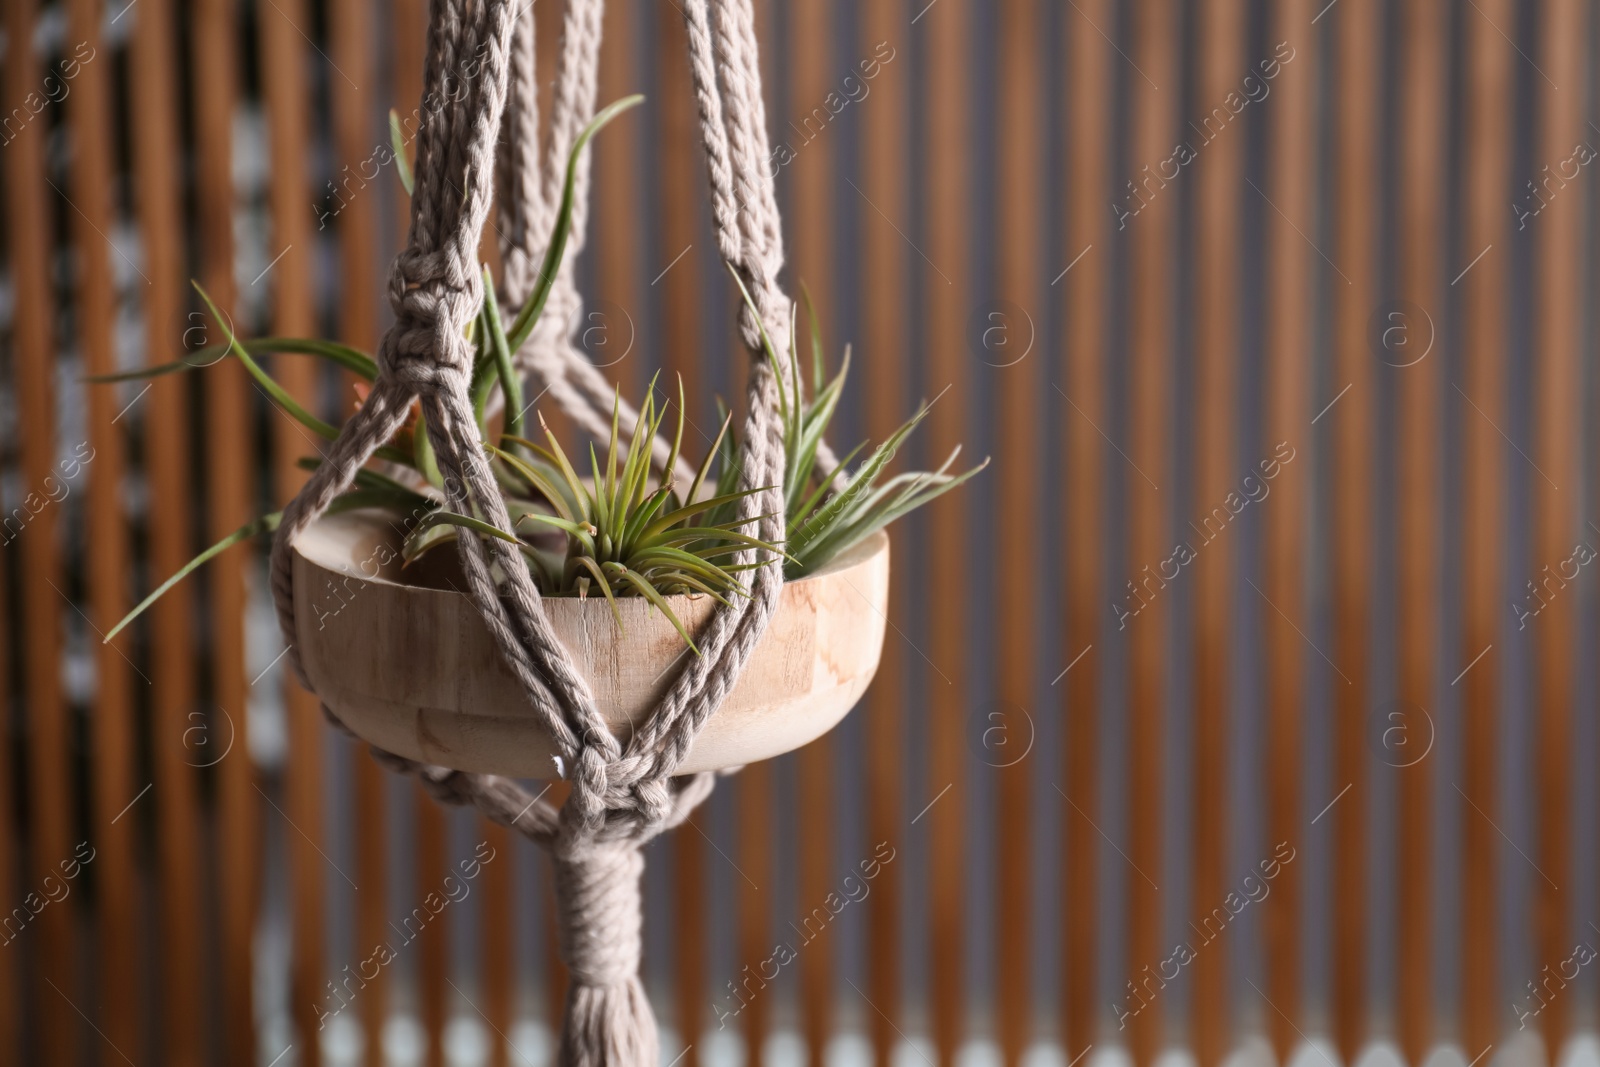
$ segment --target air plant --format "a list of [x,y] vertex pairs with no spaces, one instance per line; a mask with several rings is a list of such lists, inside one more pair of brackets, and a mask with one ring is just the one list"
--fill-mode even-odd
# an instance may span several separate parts
[[[928,412],[922,407],[854,472],[819,476],[817,449],[837,407],[849,368],[848,350],[838,374],[826,382],[814,315],[812,396],[804,399],[792,336],[786,362],[762,333],[773,367],[788,367],[789,383],[779,374],[786,457],[785,480],[789,541],[781,547],[759,539],[755,527],[764,516],[739,518],[739,500],[763,489],[739,490],[738,452],[726,414],[712,447],[686,488],[674,484],[685,420],[682,381],[670,455],[658,479],[650,459],[669,404],[657,403],[654,380],[625,444],[621,436],[619,392],[603,462],[591,445],[588,477],[581,476],[540,415],[544,444],[525,437],[521,385],[513,363],[543,310],[570,234],[577,158],[597,130],[642,99],[635,95],[604,108],[580,135],[569,158],[561,204],[535,288],[509,324],[504,320],[486,267],[483,304],[465,332],[475,351],[470,395],[482,442],[513,528],[503,530],[479,514],[457,514],[446,505],[443,481],[418,409],[328,509],[334,513],[369,507],[388,512],[405,533],[402,558],[407,567],[434,548],[463,536],[494,537],[518,546],[543,596],[604,596],[620,626],[619,596],[641,596],[664,614],[692,649],[695,644],[667,598],[676,594],[705,595],[723,603],[748,593],[738,575],[757,565],[740,552],[782,555],[788,578],[808,574],[869,534],[977,473],[947,474],[956,454],[937,472],[880,477],[902,443]],[[359,378],[357,393],[362,398],[379,371],[372,356],[336,342],[290,338],[239,340],[204,290],[195,287],[228,339],[164,365],[90,380],[119,381],[191,370],[235,357],[273,404],[318,436],[332,441],[340,431],[302,407],[256,360],[267,353],[305,355],[323,360]],[[194,570],[232,545],[277,528],[282,514],[274,511],[245,525],[185,564],[111,629],[107,641]],[[490,429],[487,401],[498,384],[506,412],[499,434]],[[410,192],[410,172],[395,123],[391,123],[402,182]],[[314,470],[319,460],[307,457],[300,466]],[[714,459],[719,467],[714,484],[709,478]],[[862,450],[847,455],[840,471]]]
[[[850,349],[845,349],[838,372],[828,379],[820,327],[808,294],[804,295],[810,335],[811,388],[808,400],[802,387],[796,332],[788,338],[786,360],[780,357],[763,324],[760,337],[777,376],[785,449],[786,579],[795,579],[816,571],[841,553],[902,516],[962,484],[987,466],[988,459],[959,474],[950,473],[961,451],[958,445],[936,472],[911,471],[883,477],[905,441],[926,417],[932,405],[924,402],[852,472],[848,466],[867,448],[864,441],[839,460],[836,470],[824,472],[817,466],[819,449],[838,406],[850,369]],[[724,445],[721,491],[737,481],[734,459],[738,450],[731,439]],[[733,275],[748,306],[756,309],[737,272]]]

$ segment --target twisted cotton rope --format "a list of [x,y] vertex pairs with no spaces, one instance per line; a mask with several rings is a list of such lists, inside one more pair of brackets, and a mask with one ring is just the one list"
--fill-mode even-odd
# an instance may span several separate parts
[[[561,906],[563,950],[572,972],[561,1058],[565,1064],[649,1064],[656,1058],[656,1030],[638,977],[640,844],[684,818],[712,787],[709,774],[671,780],[699,729],[726,696],[772,615],[781,586],[781,563],[769,554],[751,573],[750,597],[717,609],[700,637],[701,654],[680,672],[654,712],[622,748],[599,716],[589,689],[551,629],[521,552],[501,540],[458,539],[468,589],[490,633],[564,761],[573,789],[559,813],[505,778],[458,772],[374,750],[386,767],[413,775],[441,802],[475,804],[489,817],[553,848]],[[425,79],[428,94],[454,102],[420,131],[410,239],[391,271],[389,297],[397,319],[379,347],[379,376],[367,400],[285,513],[272,550],[274,597],[294,668],[305,679],[297,652],[291,557],[294,541],[350,485],[362,464],[407,421],[412,398],[419,399],[451,508],[509,529],[509,518],[479,441],[468,393],[473,358],[463,332],[482,300],[475,246],[487,214],[510,69],[518,70],[512,175],[502,178],[502,193],[521,200],[510,229],[524,241],[549,213],[553,174],[548,165],[538,198],[531,198],[525,167],[532,148],[531,30],[517,30],[510,0],[432,0]],[[693,63],[707,146],[727,164],[711,168],[719,246],[742,271],[761,317],[744,316],[744,333],[754,355],[743,436],[741,513],[770,541],[783,540],[783,453],[774,372],[759,343],[761,325],[779,342],[788,335],[789,307],[775,283],[783,254],[770,177],[763,168],[764,136],[749,0],[718,0],[723,62],[749,64],[736,74],[711,56],[709,18],[703,0],[691,0],[685,15],[706,47]],[[569,142],[593,105],[593,83],[574,73],[598,47],[599,0],[571,0],[552,143]],[[719,69],[729,97],[715,105]],[[457,93],[440,94],[468,68]],[[745,550],[735,561],[755,564],[757,553]],[[525,256],[515,284],[528,284]]]

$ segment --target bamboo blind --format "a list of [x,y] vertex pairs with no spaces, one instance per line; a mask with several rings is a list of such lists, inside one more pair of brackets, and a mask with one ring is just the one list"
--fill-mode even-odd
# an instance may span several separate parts
[[[1579,1],[1214,0],[813,1],[757,7],[793,292],[805,282],[830,360],[855,353],[835,443],[884,439],[922,398],[933,405],[906,458],[932,467],[958,445],[993,468],[893,531],[895,579],[883,666],[861,709],[832,737],[728,780],[688,826],[652,847],[646,973],[673,1063],[830,1062],[839,1051],[949,1065],[976,1041],[1010,1065],[1047,1043],[1070,1065],[1120,1046],[1142,1067],[1175,1042],[1210,1067],[1257,1033],[1282,1057],[1314,1037],[1347,1058],[1388,1037],[1412,1063],[1451,1040],[1472,1060],[1527,1025],[1554,1051],[1595,1019],[1600,981],[1562,968],[1600,933],[1597,795],[1586,767],[1596,739],[1597,366],[1595,352],[1595,19]],[[382,158],[391,106],[407,121],[419,96],[425,4],[294,0],[8,0],[0,52],[0,602],[0,1063],[278,1063],[546,1061],[564,989],[543,862],[505,832],[389,779],[288,678],[270,615],[261,546],[230,550],[109,645],[100,639],[130,605],[203,546],[291,495],[317,446],[231,363],[112,389],[81,377],[164,361],[221,338],[187,281],[197,280],[243,334],[332,335],[371,350],[386,326],[385,266],[402,241],[407,201]],[[670,6],[618,0],[607,11],[600,95],[650,98],[598,140],[581,344],[629,392],[682,376],[696,444],[715,433],[714,395],[737,395],[734,302],[710,237],[680,14]],[[334,419],[355,402],[350,380],[283,356],[270,369],[305,404]],[[467,898],[407,936],[415,904],[476,847],[494,850]],[[537,5],[541,70],[555,68],[560,4]],[[396,964],[352,979],[373,945],[404,939]]]

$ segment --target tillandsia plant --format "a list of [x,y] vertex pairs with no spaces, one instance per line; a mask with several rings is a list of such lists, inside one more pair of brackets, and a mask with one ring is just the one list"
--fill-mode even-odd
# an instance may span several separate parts
[[[794,579],[816,571],[844,551],[904,515],[965,482],[987,466],[988,460],[958,474],[950,473],[961,451],[959,444],[936,472],[911,471],[884,477],[901,447],[930,411],[931,403],[924,403],[852,472],[847,468],[867,447],[864,441],[839,460],[835,471],[823,472],[818,466],[818,455],[845,387],[850,367],[850,350],[846,346],[837,374],[828,379],[821,330],[808,294],[804,294],[810,337],[811,392],[808,400],[802,386],[797,337],[793,330],[787,341],[787,359],[782,359],[763,325],[760,336],[772,365],[781,370],[777,376],[786,461],[784,482],[786,515],[785,578]],[[724,446],[722,492],[737,480],[732,461],[738,450],[731,440]],[[748,306],[754,311],[752,299],[735,271],[734,277]]]
[[[409,422],[382,446],[328,510],[334,514],[367,508],[385,512],[404,534],[403,565],[460,536],[493,537],[515,544],[527,560],[542,596],[605,596],[620,626],[617,597],[638,595],[660,610],[693,649],[695,644],[667,598],[676,594],[705,595],[724,603],[748,593],[739,575],[758,563],[739,562],[743,550],[782,555],[788,578],[812,572],[846,548],[976,473],[947,474],[955,455],[938,471],[881,477],[901,444],[928,412],[923,406],[852,473],[842,473],[859,448],[825,478],[817,468],[817,452],[845,386],[850,354],[833,379],[825,380],[821,343],[813,314],[812,396],[805,399],[792,335],[783,360],[769,338],[762,337],[779,376],[786,451],[786,515],[791,539],[781,547],[761,540],[754,531],[762,516],[739,518],[739,500],[762,489],[740,490],[736,446],[726,412],[716,439],[687,487],[675,485],[685,417],[681,380],[671,451],[659,477],[651,459],[669,404],[657,401],[654,381],[624,441],[619,391],[604,458],[590,445],[588,475],[582,477],[540,415],[544,444],[525,435],[523,397],[514,359],[543,311],[570,235],[577,158],[596,131],[643,99],[634,95],[604,108],[578,137],[568,161],[562,200],[536,286],[509,324],[503,316],[486,266],[483,303],[465,333],[475,352],[470,393],[478,429],[512,527],[502,530],[481,515],[452,512],[417,404]],[[235,357],[273,404],[316,435],[331,441],[340,431],[304,408],[257,361],[266,353],[316,357],[356,376],[358,400],[364,398],[379,370],[372,356],[337,342],[294,338],[238,339],[207,294],[195,287],[228,338],[225,343],[200,349],[168,364],[90,380],[112,382],[195,369]],[[282,514],[274,511],[247,524],[201,553],[161,584],[109,632],[108,641],[191,572],[234,544],[277,528]],[[412,179],[397,124],[390,122],[400,178],[409,194]],[[488,401],[498,385],[505,410],[498,431],[492,430]],[[299,465],[314,470],[320,461],[308,456]]]

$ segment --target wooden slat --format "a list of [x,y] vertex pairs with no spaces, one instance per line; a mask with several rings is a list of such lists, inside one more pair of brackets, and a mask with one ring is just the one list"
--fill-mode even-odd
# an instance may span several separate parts
[[[99,960],[95,1016],[108,1044],[132,1054],[141,1046],[136,984],[127,980],[138,969],[138,884],[135,872],[136,820],[132,817],[112,825],[145,783],[135,781],[135,729],[131,691],[136,677],[122,648],[101,643],[95,649],[96,689],[89,728],[93,766],[91,825],[99,875],[95,926]],[[75,315],[86,369],[92,375],[116,370],[114,338],[115,295],[110,248],[102,235],[111,231],[113,211],[109,80],[113,71],[99,31],[103,7],[95,0],[73,0],[68,11],[70,40],[83,43],[94,60],[82,65],[66,104],[73,149],[68,191],[78,209],[70,214],[80,271]],[[87,389],[89,443],[94,460],[86,471],[88,510],[97,520],[88,525],[87,598],[92,628],[104,634],[128,609],[128,528],[121,512],[121,484],[126,470],[124,426],[114,425],[123,406],[116,391],[105,386]],[[117,1055],[102,1046],[102,1062]]]
[[[197,701],[192,602],[181,593],[160,599],[150,610],[154,784],[151,800],[156,806],[158,823],[162,1033],[166,1062],[183,1067],[202,1060],[202,1025],[209,1000],[202,976],[200,910],[199,819],[196,775],[181,744]],[[165,363],[182,347],[186,298],[179,168],[176,25],[170,0],[148,0],[129,15],[135,22],[131,52],[131,104],[137,127],[132,138],[135,186],[144,259],[147,363]],[[150,497],[161,504],[149,511],[149,575],[162,578],[176,571],[193,556],[187,401],[190,378],[168,376],[154,380],[143,404]]]
[[[1438,470],[1437,433],[1441,360],[1429,357],[1394,372],[1399,419],[1396,491],[1398,495],[1396,581],[1393,589],[1399,693],[1408,736],[1421,741],[1428,729],[1412,707],[1431,712],[1437,606]],[[1412,0],[1406,7],[1406,59],[1403,64],[1402,209],[1401,290],[1424,309],[1439,309],[1443,286],[1439,278],[1440,205],[1446,143],[1444,46],[1447,39],[1440,0]],[[1421,1061],[1432,1033],[1431,929],[1435,900],[1432,865],[1432,761],[1411,761],[1411,749],[1406,749],[1398,778],[1396,1014],[1400,1046],[1410,1061]],[[1421,323],[1407,323],[1416,338],[1430,328]]]
[[[1397,620],[1400,694],[1404,702],[1426,708],[1431,704],[1438,588],[1432,543],[1439,531],[1436,494],[1439,360],[1425,360],[1400,377],[1398,408],[1406,413],[1400,424]],[[1417,0],[1407,8],[1407,41],[1404,155],[1402,288],[1427,307],[1435,307],[1435,294],[1443,291],[1438,277],[1439,207],[1444,151],[1445,27],[1437,0]],[[1405,770],[1399,784],[1399,952],[1396,978],[1401,1045],[1410,1059],[1425,1056],[1432,1029],[1431,917],[1434,906],[1432,879],[1432,765],[1425,761]]]
[[[861,110],[862,192],[891,218],[908,219],[907,172],[909,119],[909,65],[904,54],[907,24],[904,6],[888,4],[863,5],[854,51],[861,59],[851,75],[868,87],[874,106]],[[908,274],[906,245],[897,238],[886,239],[878,227],[862,226],[859,232],[859,258],[863,285],[861,346],[867,437],[875,442],[885,440],[906,416],[908,366],[904,333]],[[903,804],[905,736],[905,643],[890,635],[865,706],[866,795],[869,850],[882,841],[900,849],[909,816]],[[878,1009],[865,1012],[877,1065],[887,1067],[892,1063],[902,1012],[900,916],[904,905],[899,863],[883,865],[869,897],[866,994]],[[889,617],[907,619],[909,582],[891,581]],[[891,530],[893,552],[904,552],[906,543]],[[863,218],[873,210],[862,204]],[[862,81],[869,70],[876,76]]]
[[[606,135],[593,142],[594,203],[590,213],[591,244],[598,280],[598,296],[614,305],[614,310],[597,309],[591,302],[590,311],[599,311],[600,318],[585,318],[584,327],[596,326],[603,331],[604,343],[588,342],[586,351],[637,400],[651,372],[639,332],[642,313],[639,254],[641,158],[638,149],[639,132],[648,117],[635,112],[609,127]],[[607,5],[599,74],[598,106],[602,106],[644,88],[635,58],[635,42],[642,28],[633,3],[613,2]],[[676,18],[678,13],[668,10],[663,17]]]
[[[441,915],[426,925],[417,936],[419,1020],[422,1028],[423,1062],[427,1067],[444,1067],[446,1061],[443,1041],[445,1024],[448,1018],[447,993],[449,917]],[[446,851],[447,831],[445,810],[419,786],[414,786],[416,851],[413,870],[414,878],[413,892],[416,900],[424,900],[429,893],[436,893],[447,871]]]
[[[395,180],[385,167],[373,178],[366,177],[376,146],[388,142],[387,127],[378,123],[372,101],[377,79],[372,52],[376,8],[358,0],[346,0],[329,8],[329,66],[327,77],[332,99],[335,172],[333,182],[340,195],[333,228],[338,241],[340,286],[337,325],[341,341],[373,354],[379,343],[379,298],[384,286],[379,256],[378,211],[382,194],[378,184]],[[356,945],[370,947],[388,939],[387,897],[385,772],[359,744],[353,749],[354,822],[362,830],[355,835]],[[383,1056],[381,1033],[388,1012],[389,982],[385,968],[363,990],[356,1007],[365,1033],[365,1062],[371,1067],[381,1067]],[[441,1001],[424,1009],[426,1015],[442,1010],[444,971],[429,975],[424,989]],[[447,864],[443,851],[419,857],[420,869],[442,872]],[[347,377],[339,405],[346,411],[354,400]]]
[[1366,831],[1368,626],[1371,618],[1371,437],[1373,430],[1372,365],[1375,361],[1366,333],[1375,293],[1372,262],[1376,196],[1374,185],[1379,10],[1373,0],[1345,0],[1325,17],[1337,26],[1339,60],[1337,117],[1338,192],[1335,260],[1344,277],[1332,283],[1336,296],[1335,345],[1336,384],[1344,393],[1327,413],[1334,469],[1331,506],[1333,530],[1329,538],[1334,619],[1331,659],[1338,673],[1330,678],[1337,726],[1335,784],[1341,794],[1328,816],[1335,821],[1332,1012],[1334,1036],[1344,1058],[1353,1059],[1367,1034],[1366,934],[1368,861]]
[[[1316,12],[1310,0],[1296,0],[1276,8],[1268,41],[1292,43],[1292,57],[1273,79],[1272,154],[1267,192],[1282,214],[1263,202],[1257,205],[1270,225],[1268,260],[1266,407],[1263,414],[1262,459],[1280,464],[1262,518],[1264,537],[1261,588],[1270,603],[1261,614],[1267,731],[1265,771],[1269,854],[1285,843],[1302,857],[1306,850],[1301,783],[1304,773],[1301,725],[1305,704],[1303,661],[1307,651],[1301,633],[1311,629],[1305,606],[1304,547],[1311,472],[1310,378],[1313,267],[1321,262],[1301,232],[1312,233],[1316,214],[1314,177],[1317,29],[1309,22]],[[1300,921],[1302,859],[1281,865],[1263,909],[1268,1033],[1283,1063],[1299,1039],[1302,1021]],[[1285,465],[1278,449],[1286,444],[1295,458]]]
[[515,838],[509,829],[480,818],[476,820],[478,837],[493,849],[494,859],[481,868],[482,897],[480,940],[483,958],[481,994],[475,1006],[491,1028],[485,1036],[489,1046],[491,1067],[511,1067],[514,1053],[508,1043],[516,1010],[517,983],[514,892]]
[[[20,673],[27,744],[31,838],[24,884],[33,885],[71,856],[72,810],[67,709],[60,682],[63,583],[57,541],[59,507],[45,505],[21,530],[7,530],[9,550],[19,555],[20,618],[28,620],[20,640]],[[15,302],[13,369],[23,493],[36,495],[35,504],[58,479],[52,377],[54,345],[51,251],[44,149],[45,122],[38,117],[16,129],[3,154],[9,246]],[[70,1063],[83,1029],[68,1001],[79,999],[77,970],[71,957],[71,935],[77,905],[68,900],[42,910],[30,925],[35,964],[36,1046],[43,1063]],[[25,0],[9,5],[5,25],[9,42],[3,82],[7,100],[35,99],[44,72],[32,45],[38,4]]]
[[[1536,183],[1546,206],[1530,224],[1537,227],[1539,288],[1535,358],[1534,477],[1533,556],[1528,565],[1543,606],[1527,627],[1534,646],[1538,699],[1538,848],[1540,880],[1535,884],[1535,965],[1542,974],[1558,972],[1571,954],[1570,895],[1562,895],[1574,874],[1571,853],[1573,790],[1574,646],[1577,598],[1568,578],[1575,543],[1588,540],[1580,524],[1583,389],[1584,295],[1594,290],[1585,284],[1583,185],[1563,179],[1573,168],[1574,145],[1591,143],[1585,102],[1590,6],[1575,0],[1552,0],[1541,11],[1539,119],[1536,159],[1541,167]],[[1562,1048],[1572,1015],[1567,997],[1551,996],[1538,1017],[1548,1048]]]
[[[1132,256],[1129,459],[1137,470],[1127,483],[1127,560],[1142,606],[1127,628],[1129,778],[1127,782],[1129,839],[1127,969],[1136,985],[1160,980],[1149,977],[1168,950],[1160,936],[1162,910],[1160,901],[1163,777],[1165,741],[1163,706],[1170,590],[1163,589],[1157,566],[1171,552],[1168,505],[1159,487],[1171,482],[1168,471],[1172,269],[1177,192],[1161,186],[1155,167],[1172,152],[1177,87],[1176,38],[1180,15],[1171,0],[1139,0],[1134,17],[1133,61],[1141,75],[1134,80],[1132,151],[1142,205],[1128,224]],[[1152,987],[1147,1005],[1127,1023],[1129,1049],[1137,1064],[1149,1064],[1161,1045],[1166,1004]]]
[[[966,838],[964,830],[967,642],[963,629],[967,621],[968,502],[947,495],[929,506],[921,521],[929,534],[928,572],[941,577],[928,606],[927,674],[928,797],[912,801],[918,809],[931,804],[923,816],[928,850],[929,1022],[939,1067],[951,1065],[966,1031],[963,931],[965,910]],[[967,429],[967,319],[972,309],[967,291],[969,158],[970,8],[967,0],[942,0],[919,17],[922,59],[937,76],[927,77],[927,96],[919,108],[929,163],[921,167],[926,182],[920,231],[927,256],[918,280],[926,316],[927,370],[921,386],[929,397],[949,388],[927,417],[925,446],[930,455],[945,456],[964,439]],[[883,219],[868,219],[877,240],[901,239]]]
[[1494,28],[1513,24],[1510,0],[1480,0],[1482,17],[1467,21],[1468,61],[1466,226],[1462,252],[1470,258],[1486,252],[1459,281],[1465,315],[1462,388],[1483,410],[1483,418],[1468,408],[1462,412],[1461,469],[1471,475],[1461,480],[1462,595],[1461,666],[1471,668],[1456,682],[1462,689],[1463,743],[1460,814],[1462,859],[1461,1012],[1463,1043],[1473,1057],[1500,1037],[1496,937],[1496,860],[1502,846],[1496,829],[1497,706],[1502,675],[1498,637],[1503,614],[1504,443],[1495,424],[1502,425],[1506,368],[1506,266],[1510,253],[1507,204],[1511,199],[1509,169],[1515,50]]
[[1068,39],[1066,94],[1069,127],[1067,237],[1061,253],[1066,305],[1065,409],[1062,413],[1067,489],[1062,495],[1066,589],[1065,645],[1061,664],[1065,722],[1063,837],[1063,904],[1062,1042],[1071,1062],[1097,1038],[1099,992],[1096,985],[1099,900],[1096,887],[1100,839],[1097,829],[1098,705],[1100,694],[1100,654],[1095,650],[1106,608],[1102,590],[1102,500],[1106,454],[1100,428],[1106,424],[1104,367],[1106,327],[1107,271],[1112,239],[1104,206],[1112,198],[1107,163],[1110,141],[1111,61],[1121,62],[1097,29],[1111,22],[1111,0],[1081,0],[1065,19]]
[[[1235,122],[1226,102],[1248,65],[1244,53],[1244,5],[1241,0],[1218,0],[1205,6],[1199,33],[1199,98],[1204,111],[1181,134],[1200,156],[1194,165],[1196,244],[1193,272],[1196,323],[1193,443],[1194,518],[1178,535],[1197,553],[1192,569],[1192,698],[1194,708],[1191,917],[1190,930],[1197,955],[1192,964],[1191,1042],[1201,1067],[1217,1064],[1229,1048],[1228,959],[1237,934],[1217,926],[1215,913],[1239,875],[1230,868],[1228,788],[1230,657],[1235,559],[1240,531],[1232,527],[1226,499],[1238,490],[1236,415],[1240,257],[1239,230],[1245,130]],[[1256,198],[1250,210],[1273,215],[1271,206]]]
[[[832,260],[835,253],[832,228],[835,206],[832,184],[839,130],[815,117],[814,108],[829,116],[824,100],[836,80],[831,42],[835,5],[829,0],[815,0],[786,8],[787,96],[785,122],[775,123],[780,139],[805,139],[787,170],[785,216],[792,280],[807,282],[819,322],[833,323]],[[803,916],[831,891],[834,874],[832,803],[836,786],[834,740],[831,735],[820,738],[796,754],[798,805],[811,816],[799,819],[798,864],[799,907]],[[826,929],[806,943],[799,962],[799,1025],[811,1067],[823,1067],[827,1041],[833,1036],[835,939]]]
[[[262,283],[272,286],[272,332],[287,336],[310,336],[314,333],[312,187],[306,176],[311,59],[308,46],[296,27],[306,24],[305,0],[278,0],[258,10],[263,90],[272,163],[269,202],[272,221],[269,255],[282,257]],[[294,1023],[296,1056],[309,1067],[321,1064],[317,1007],[324,1002],[325,905],[322,890],[325,862],[321,855],[324,751],[322,718],[317,702],[285,670],[283,676],[288,736],[283,807],[290,825],[282,831],[288,848],[292,921],[289,1008]],[[307,476],[294,465],[307,444],[296,428],[274,414],[269,418],[274,495],[279,502],[290,498]],[[272,366],[279,383],[303,401],[311,400],[317,369],[305,359],[282,359]]]
[[[0,952],[0,1056],[11,1062],[22,1062],[23,1019],[26,1009],[19,992],[23,987],[21,952]],[[0,613],[0,758],[7,768],[17,766],[11,740],[14,734],[12,718],[13,696],[11,662],[12,617],[7,613]],[[0,834],[0,889],[10,897],[15,896],[21,883],[18,876],[21,858],[18,854],[19,835],[11,831],[19,825],[13,799],[13,786],[9,782],[0,787],[0,826],[7,830]],[[7,567],[0,564],[0,602],[10,603]],[[0,926],[0,933],[7,941],[0,947],[9,948],[14,931]]]
[[[1001,310],[1006,343],[985,354],[987,375],[995,378],[999,439],[995,465],[1006,528],[1007,553],[1022,561],[1036,558],[1038,539],[1038,405],[1042,361],[1030,350],[1041,315],[1039,271],[1041,113],[1038,40],[1040,13],[1034,0],[1011,0],[999,6],[999,116],[998,281],[1002,298],[1022,311]],[[996,768],[996,882],[998,897],[994,929],[996,944],[996,1034],[1004,1063],[1019,1063],[1031,1037],[1030,951],[1031,771],[1032,712],[1038,650],[1035,629],[1039,583],[1025,582],[1013,590],[998,618],[999,656],[995,692],[1000,702],[987,726],[984,760]]]
[[[697,206],[705,197],[704,171],[698,150],[699,130],[688,63],[687,29],[676,8],[659,10],[657,112],[661,179],[656,201],[661,220],[660,264],[651,273],[666,270],[653,285],[661,290],[661,343],[647,349],[664,353],[662,382],[672,381],[669,374],[683,378],[689,420],[698,428],[686,428],[685,445],[699,455],[710,443],[704,434],[707,407],[700,352],[707,331],[703,328],[701,268],[708,250],[689,247],[701,240]],[[673,837],[675,915],[673,944],[674,1020],[686,1050],[680,1067],[697,1067],[701,1061],[700,1034],[707,1020],[709,980],[704,946],[707,936],[706,811],[703,806]]]
[[694,1067],[702,1061],[699,1039],[706,1022],[708,975],[705,940],[709,935],[705,918],[709,883],[706,873],[708,851],[705,835],[710,824],[706,808],[702,805],[674,835],[674,890],[675,912],[673,951],[674,995],[673,1018],[685,1047],[683,1062],[686,1067]]
[[[213,690],[205,745],[187,745],[190,763],[216,767],[218,804],[214,847],[220,923],[218,988],[221,1036],[228,1061],[247,1063],[257,1052],[252,992],[252,952],[258,889],[257,794],[252,761],[244,740],[249,685],[244,647],[245,581],[251,554],[242,545],[211,562],[208,573],[213,651]],[[190,62],[200,91],[193,94],[197,194],[195,223],[200,255],[199,274],[208,293],[224,312],[234,314],[232,146],[237,36],[234,0],[205,0],[193,9]],[[208,540],[218,540],[250,520],[254,506],[249,381],[241,364],[227,359],[203,375]]]

